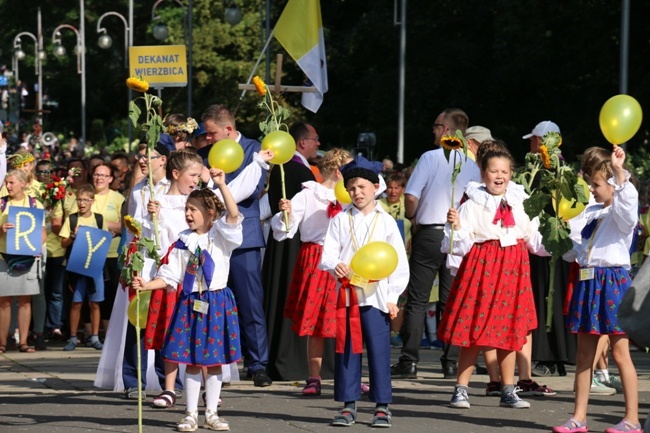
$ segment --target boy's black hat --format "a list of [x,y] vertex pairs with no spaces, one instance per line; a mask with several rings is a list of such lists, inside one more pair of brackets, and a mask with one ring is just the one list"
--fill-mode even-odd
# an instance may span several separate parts
[[348,181],[355,178],[362,178],[367,180],[374,184],[379,184],[379,174],[383,169],[383,163],[375,161],[370,161],[361,155],[357,155],[354,160],[349,163],[342,166],[340,170],[344,178],[344,185],[347,185]]

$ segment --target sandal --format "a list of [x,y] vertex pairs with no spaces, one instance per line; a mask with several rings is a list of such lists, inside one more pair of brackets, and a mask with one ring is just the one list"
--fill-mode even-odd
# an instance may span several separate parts
[[348,427],[354,425],[357,417],[357,413],[356,410],[349,408],[344,408],[338,412],[338,413],[334,418],[331,424],[333,426],[343,426]]
[[392,426],[392,415],[391,411],[387,408],[379,408],[375,410],[374,415],[371,421],[371,427],[388,428]]
[[174,392],[166,390],[160,394],[156,397],[154,399],[152,403],[152,407],[157,408],[170,408],[175,406],[176,396]]
[[26,344],[21,344],[19,347],[19,352],[24,353],[31,353],[35,352],[35,349],[32,347]]
[[321,396],[321,383],[320,378],[314,378],[316,377],[307,379],[306,384],[302,391],[302,396]]
[[553,427],[552,431],[555,433],[588,433],[587,423],[582,423],[574,418],[570,418],[567,422],[560,426]]
[[177,426],[177,430],[183,432],[192,432],[197,430],[198,426],[198,422],[197,420],[198,416],[198,412],[189,412],[185,411],[186,416],[180,420]]
[[633,424],[628,421],[624,419],[616,425],[605,429],[605,433],[642,433],[643,430],[640,424]]
[[228,421],[224,418],[217,416],[217,413],[213,412],[209,410],[206,410],[204,428],[205,428],[217,431],[226,431],[230,430]]

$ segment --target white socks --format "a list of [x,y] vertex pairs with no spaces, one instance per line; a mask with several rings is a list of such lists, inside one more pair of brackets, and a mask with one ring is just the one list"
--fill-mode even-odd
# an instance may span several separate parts
[[195,374],[191,374],[186,371],[185,374],[185,382],[184,386],[186,394],[186,411],[192,413],[197,412],[198,408],[198,401],[201,393],[202,375],[201,371]]
[[217,413],[218,402],[219,400],[222,383],[222,374],[216,374],[218,375],[208,373],[207,375],[205,387],[206,391],[206,410],[209,410],[215,413]]
[[602,369],[604,370],[596,369],[594,373],[598,378],[601,382],[609,383],[610,379],[608,369]]

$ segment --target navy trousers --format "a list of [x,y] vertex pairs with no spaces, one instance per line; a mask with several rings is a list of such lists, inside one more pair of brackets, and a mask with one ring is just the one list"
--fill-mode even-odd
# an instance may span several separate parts
[[[385,404],[392,403],[392,394],[390,360],[390,322],[389,315],[373,307],[360,307],[362,334],[367,354],[370,385],[369,399],[374,402]],[[349,316],[349,307],[346,319],[346,341],[344,353],[335,353],[335,380],[334,384],[335,396],[335,401],[346,402],[359,400],[361,396],[362,354],[353,354],[351,347]]]
[[261,253],[259,248],[249,248],[251,249],[235,250],[232,254],[230,260],[230,269],[228,285],[236,297],[243,351],[250,358],[249,371],[254,372],[266,368],[268,363],[269,355],[266,321],[264,310],[264,292],[261,281]]
[[[129,321],[127,326],[122,369],[122,376],[125,389],[133,388],[137,388],[138,384],[137,377],[137,362],[136,329]],[[141,353],[141,377],[143,390],[146,386],[146,371],[148,363],[148,352],[144,348],[144,333],[142,330],[140,339]],[[164,362],[159,351],[155,351],[156,355],[155,362],[155,368],[161,388],[164,390],[165,384]],[[182,383],[177,374],[176,383],[176,388],[183,389]]]

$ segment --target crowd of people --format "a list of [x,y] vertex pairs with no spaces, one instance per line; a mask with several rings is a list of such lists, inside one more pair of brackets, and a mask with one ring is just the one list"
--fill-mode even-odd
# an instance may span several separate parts
[[[523,211],[527,192],[512,179],[515,163],[506,145],[483,126],[470,126],[467,114],[459,109],[446,109],[434,120],[434,149],[425,152],[415,166],[402,172],[339,148],[319,153],[320,140],[313,125],[297,121],[289,130],[296,143],[295,156],[281,167],[270,163],[275,154],[238,132],[233,114],[223,105],[212,105],[203,113],[200,123],[182,114],[167,115],[160,140],[152,149],[143,141],[134,156],[119,152],[112,155],[61,159],[46,151],[38,161],[28,148],[6,155],[6,143],[0,149],[2,229],[0,233],[0,281],[0,353],[15,347],[23,353],[47,349],[47,340],[66,340],[63,350],[74,351],[80,344],[102,351],[94,385],[123,392],[126,399],[138,399],[154,391],[153,407],[170,408],[185,393],[186,409],[177,430],[196,431],[200,397],[205,403],[205,425],[214,430],[229,430],[228,421],[218,415],[222,384],[239,379],[239,361],[256,387],[270,386],[274,380],[306,380],[302,396],[321,395],[321,379],[334,378],[334,399],[342,404],[331,425],[350,426],[357,420],[356,402],[366,393],[375,404],[372,427],[391,427],[392,378],[415,379],[429,301],[436,298],[437,337],[444,345],[440,361],[444,378],[457,380],[449,406],[470,410],[468,384],[482,354],[489,377],[485,394],[500,396],[499,406],[518,409],[531,407],[521,396],[552,396],[556,393],[533,377],[566,373],[564,364],[576,364],[574,416],[551,430],[558,433],[587,432],[587,406],[589,394],[624,392],[626,416],[606,433],[639,432],[637,375],[630,357],[629,340],[617,321],[617,306],[630,285],[630,252],[639,221],[638,194],[625,165],[625,151],[616,145],[612,151],[594,147],[584,151],[581,173],[590,185],[591,199],[584,211],[570,222],[573,248],[549,273],[550,260],[537,221]],[[42,252],[24,261],[6,252],[6,238],[14,226],[7,217],[10,206],[45,209]],[[91,227],[110,233],[111,239],[103,271],[90,277],[65,270],[80,227]],[[394,249],[398,258],[392,275],[378,280],[363,278],[349,267],[356,250],[373,241],[384,241]],[[244,151],[244,163],[231,174],[208,166],[209,150],[227,137],[238,142]],[[158,256],[145,254],[143,270],[125,280],[118,257],[126,264],[139,238],[155,239]],[[133,296],[152,291],[140,342],[126,311]],[[522,138],[530,141],[530,152],[539,153],[544,135],[561,131],[554,122],[543,121]],[[41,200],[56,176],[72,179],[56,203]],[[543,328],[550,276],[561,293],[554,299],[551,332]],[[442,140],[459,129],[467,139],[467,152],[439,148]],[[402,348],[398,363],[390,365],[391,333],[399,333]],[[610,374],[606,365],[610,348],[621,378]],[[361,368],[365,345],[370,383],[362,383]],[[349,204],[343,203],[336,189],[340,183],[349,196]],[[451,153],[465,160],[459,170]],[[139,367],[137,345],[143,349]]]

